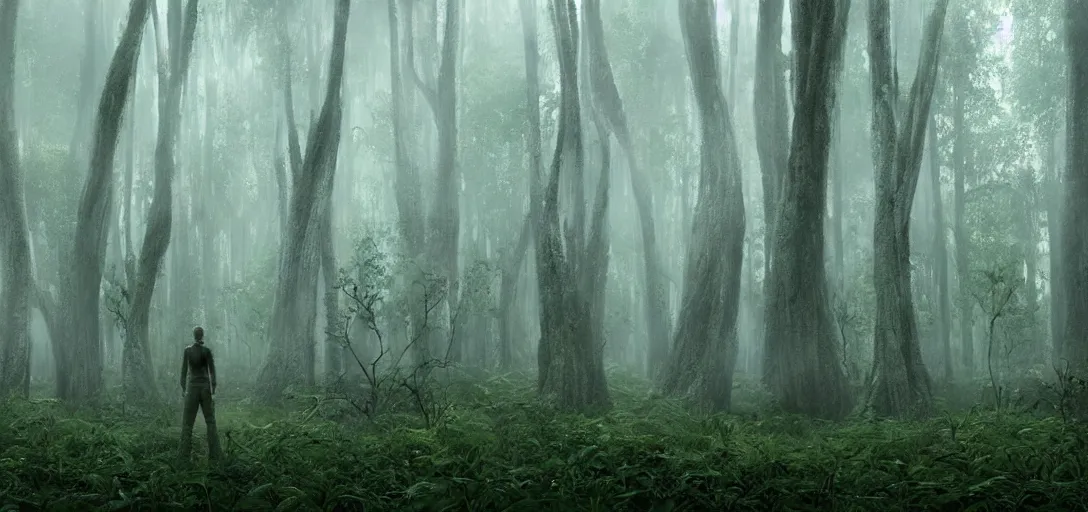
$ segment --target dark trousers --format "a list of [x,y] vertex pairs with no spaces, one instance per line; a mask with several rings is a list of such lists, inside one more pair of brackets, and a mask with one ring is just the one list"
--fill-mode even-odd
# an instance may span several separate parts
[[181,439],[179,450],[179,458],[183,461],[190,460],[193,429],[198,408],[202,411],[207,429],[207,441],[210,459],[215,460],[221,458],[221,451],[218,436],[211,388],[209,384],[189,383],[184,399]]

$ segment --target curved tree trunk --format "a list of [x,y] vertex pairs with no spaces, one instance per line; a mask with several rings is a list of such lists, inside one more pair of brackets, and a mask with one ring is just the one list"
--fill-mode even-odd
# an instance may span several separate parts
[[[180,111],[181,97],[191,58],[198,12],[198,0],[188,0],[183,15],[179,1],[171,4],[168,10],[167,34],[161,33],[162,24],[156,23],[159,63],[159,101],[158,134],[154,157],[155,165],[155,184],[141,249],[138,258],[135,286],[131,293],[130,306],[123,358],[123,389],[127,401],[156,403],[160,398],[154,376],[150,347],[150,308],[162,261],[170,244],[172,233],[173,180],[176,168],[175,159],[175,146],[181,120]],[[153,19],[157,20],[157,15],[152,13]]]
[[840,74],[850,0],[825,0],[811,3],[806,0],[793,0],[792,12],[808,14],[793,17],[793,47],[797,49],[795,63],[794,112],[789,158],[775,215],[774,236],[770,250],[771,264],[767,280],[767,303],[765,317],[764,381],[785,410],[829,418],[844,417],[852,408],[852,399],[840,359],[840,336],[831,313],[825,264],[824,218],[826,210],[829,147],[838,78]]
[[501,310],[500,327],[502,338],[500,349],[500,367],[509,368],[513,361],[513,340],[515,336],[513,322],[516,286],[522,262],[535,236],[534,231],[540,216],[542,156],[542,140],[540,115],[539,52],[537,28],[535,12],[536,6],[535,0],[519,0],[519,6],[523,31],[523,38],[526,79],[528,130],[526,137],[526,145],[530,161],[530,207],[518,239],[514,254],[507,258],[503,273],[500,292]]
[[1,0],[0,5],[0,218],[4,219],[0,232],[0,252],[4,257],[0,261],[0,284],[0,331],[3,337],[0,341],[0,400],[13,393],[23,397],[29,396],[30,360],[30,306],[33,281],[29,235],[24,193],[23,178],[19,160],[14,111],[14,69],[16,49],[15,33],[19,0]]
[[743,200],[740,161],[729,110],[720,81],[718,42],[713,24],[716,15],[714,2],[708,0],[694,0],[680,3],[680,17],[694,93],[701,117],[701,170],[690,245],[687,251],[681,308],[672,351],[662,376],[662,391],[676,396],[693,392],[697,400],[714,410],[727,410],[731,403],[732,380],[737,354],[737,335],[736,331],[745,235],[745,212]]
[[[551,6],[559,56],[561,91],[559,131],[547,186],[543,193],[543,204],[535,206],[537,273],[541,306],[541,339],[538,348],[539,389],[542,394],[554,396],[560,408],[578,410],[607,407],[611,405],[603,364],[603,341],[598,337],[600,329],[596,328],[602,295],[594,292],[604,287],[607,267],[606,217],[608,192],[608,171],[603,168],[591,217],[589,236],[585,237],[583,192],[581,183],[584,160],[578,81],[578,27],[577,12],[573,0],[553,0]],[[569,172],[574,184],[574,213],[565,225],[566,233],[560,227],[559,197],[560,179],[562,172]],[[527,28],[530,23],[523,9],[523,22]]]
[[53,347],[57,369],[57,393],[60,398],[72,400],[88,400],[97,396],[102,386],[103,358],[100,327],[100,289],[109,223],[108,215],[114,192],[114,160],[123,114],[132,86],[143,30],[150,8],[150,0],[133,0],[130,5],[127,21],[109,68],[98,107],[89,169],[77,213],[73,244],[68,256],[70,262],[62,269],[63,296],[64,306],[55,311],[60,315],[58,329],[54,329]]
[[1088,134],[1088,2],[1081,0],[1066,0],[1066,45],[1068,53],[1069,99],[1066,117],[1066,165],[1062,222],[1061,251],[1062,268],[1070,270],[1063,273],[1061,282],[1065,307],[1062,343],[1062,354],[1072,370],[1082,378],[1088,374],[1088,272],[1083,271],[1088,267],[1088,186],[1088,143],[1084,142]]
[[617,139],[625,154],[641,228],[643,247],[643,279],[647,296],[644,302],[649,346],[647,357],[647,373],[652,379],[661,369],[660,364],[668,356],[670,328],[667,299],[669,290],[657,241],[654,218],[653,197],[636,157],[624,106],[615,83],[610,60],[604,38],[604,32],[600,9],[600,0],[586,0],[584,7],[590,64],[589,68],[593,73],[591,84],[596,101],[601,107],[605,119]]
[[279,274],[269,328],[270,351],[257,376],[259,398],[266,402],[278,401],[289,386],[306,384],[314,372],[313,359],[313,337],[316,312],[316,281],[320,259],[318,245],[322,220],[329,205],[327,199],[332,184],[341,131],[342,102],[341,93],[343,78],[347,27],[350,10],[350,0],[337,0],[328,80],[324,104],[309,137],[303,163],[292,188],[288,230],[282,244]]
[[872,388],[868,405],[877,414],[890,416],[927,415],[932,407],[931,381],[922,359],[911,289],[909,223],[920,173],[929,113],[938,70],[939,52],[948,0],[939,0],[926,23],[924,40],[918,67],[901,122],[897,120],[897,108],[900,103],[898,77],[890,42],[889,0],[871,0],[869,8],[869,48],[873,107],[874,167],[876,171],[876,219],[874,225],[874,286],[876,294]]
[[760,164],[763,192],[764,224],[764,284],[773,259],[771,253],[774,247],[775,217],[789,155],[783,142],[789,139],[788,114],[783,54],[781,46],[783,23],[784,0],[760,0],[756,47],[756,66],[755,87],[753,97],[757,150]]

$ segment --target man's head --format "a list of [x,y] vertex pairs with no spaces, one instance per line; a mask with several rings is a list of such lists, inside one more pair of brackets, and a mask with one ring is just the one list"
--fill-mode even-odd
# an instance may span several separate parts
[[196,326],[193,331],[193,337],[195,342],[199,344],[203,344],[204,340],[204,331],[202,327]]

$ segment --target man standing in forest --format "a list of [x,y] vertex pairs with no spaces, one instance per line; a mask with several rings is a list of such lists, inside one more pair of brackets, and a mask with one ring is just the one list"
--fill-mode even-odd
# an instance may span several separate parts
[[194,343],[184,349],[180,381],[184,398],[183,420],[179,456],[179,461],[186,462],[190,459],[193,428],[198,408],[202,411],[207,429],[207,441],[210,460],[218,460],[221,456],[214,411],[213,395],[216,388],[216,374],[213,356],[211,350],[204,346],[204,329],[198,326],[193,331]]

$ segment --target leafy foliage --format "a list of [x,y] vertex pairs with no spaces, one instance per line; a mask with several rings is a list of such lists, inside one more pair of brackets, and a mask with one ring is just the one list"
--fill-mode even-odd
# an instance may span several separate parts
[[220,467],[184,469],[172,467],[179,432],[170,410],[151,418],[130,418],[119,412],[67,412],[54,402],[13,401],[0,406],[5,421],[0,426],[0,506],[42,509],[188,510],[203,509],[268,510],[336,509],[341,510],[584,510],[883,510],[899,508],[938,510],[1047,508],[1073,510],[1088,506],[1088,450],[1085,426],[1010,414],[970,413],[921,423],[857,422],[836,425],[801,418],[750,413],[744,416],[697,416],[668,400],[647,399],[641,382],[616,376],[616,409],[597,418],[559,414],[536,403],[531,379],[514,374],[458,383],[459,403],[442,426],[429,429],[415,428],[403,418],[372,424],[336,424],[297,412],[283,418],[221,399],[219,429],[226,438],[227,459]]

